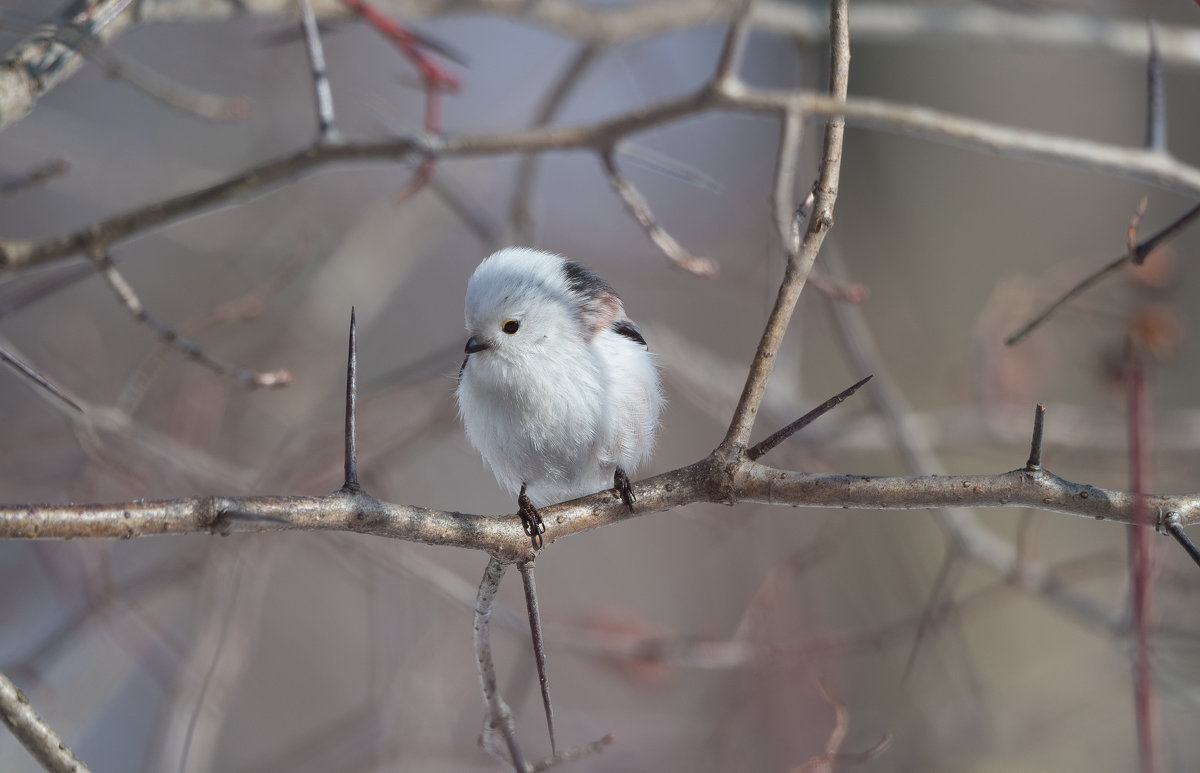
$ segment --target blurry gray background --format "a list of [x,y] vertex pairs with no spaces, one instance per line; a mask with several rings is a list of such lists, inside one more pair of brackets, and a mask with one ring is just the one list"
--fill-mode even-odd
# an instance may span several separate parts
[[[822,751],[835,719],[816,682],[823,677],[850,715],[844,753],[864,751],[889,734],[892,746],[865,770],[1128,770],[1137,765],[1128,641],[972,564],[961,564],[947,593],[961,601],[925,636],[907,679],[901,679],[919,617],[946,547],[928,513],[693,506],[558,541],[537,562],[560,744],[585,744],[613,732],[615,743],[574,770],[787,771]],[[516,508],[466,441],[455,415],[453,379],[461,359],[463,288],[487,247],[430,187],[398,207],[391,199],[412,173],[394,164],[345,166],[117,245],[112,254],[153,313],[185,330],[225,302],[273,286],[261,316],[196,332],[207,352],[257,369],[289,368],[295,383],[281,391],[252,391],[160,347],[94,275],[0,317],[0,335],[45,375],[94,404],[123,409],[131,420],[80,428],[6,370],[0,374],[0,497],[7,503],[120,501],[201,494],[324,494],[340,485],[344,350],[350,306],[359,312],[362,483],[380,499],[468,512],[509,513]],[[0,545],[0,665],[93,771],[497,770],[475,743],[483,713],[471,646],[471,600],[486,561],[482,554],[345,535],[262,535]],[[1032,309],[1122,251],[1129,218],[1143,194],[1150,194],[1143,234],[1166,223],[1193,202],[1090,172],[1011,160],[850,128],[834,228],[819,267],[835,255],[870,294],[862,309],[879,350],[950,472],[999,472],[1023,465],[1034,403],[1050,404],[1044,464],[1063,477],[1102,486],[1128,487],[1123,392],[1104,373],[1139,308],[1160,303],[1180,329],[1176,348],[1151,367],[1153,491],[1197,490],[1195,297],[1197,233],[1172,243],[1176,267],[1165,288],[1151,290],[1116,276],[1012,352],[998,344]],[[627,213],[591,153],[544,156],[532,202],[535,243],[593,267],[616,287],[661,359],[669,403],[649,475],[693,462],[719,443],[783,269],[767,202],[779,129],[771,118],[707,113],[634,137],[634,143],[705,172],[718,191],[621,160],[663,225],[690,250],[720,261],[720,277],[702,281],[670,267]],[[69,173],[0,202],[0,238],[46,238],[136,206],[208,184],[312,141],[315,123],[306,57],[290,17],[136,26],[115,40],[115,50],[196,89],[251,100],[246,121],[209,122],[170,109],[104,73],[102,54],[0,136],[0,174],[9,178],[57,156],[70,162]],[[1094,49],[1049,50],[957,41],[856,44],[851,3],[851,93],[928,106],[1011,125],[1136,146],[1144,134],[1145,64]],[[443,101],[447,132],[522,129],[578,43],[506,18],[456,17],[415,23],[469,56],[461,92]],[[709,76],[725,30],[709,25],[610,48],[601,54],[564,107],[561,123],[592,121],[695,89]],[[1156,603],[1162,750],[1167,769],[1195,767],[1200,676],[1194,596],[1200,576],[1174,544],[1160,539]],[[353,138],[421,128],[423,100],[410,64],[366,25],[340,22],[324,36],[340,129]],[[1070,561],[1063,580],[1120,616],[1127,594],[1124,528],[1060,515],[986,510],[982,522],[1050,565]],[[756,434],[760,438],[863,375],[849,367],[830,322],[829,301],[810,287],[801,301]],[[777,467],[881,474],[907,471],[861,395],[769,457]],[[516,577],[512,576],[502,589],[496,658],[528,757],[549,754]],[[751,642],[790,644],[828,637],[818,653],[786,648],[749,666],[613,658],[593,651],[618,638],[728,641],[745,624]],[[442,161],[436,181],[492,228],[504,228],[517,158]],[[753,85],[824,87],[826,51],[762,31],[753,36],[743,75]],[[1200,164],[1196,70],[1167,67],[1170,147],[1180,159]],[[1192,3],[1109,3],[1086,11],[1196,25],[1200,11]],[[47,11],[40,2],[0,4],[4,49]],[[813,178],[821,124],[809,123],[798,181],[802,191]],[[63,267],[4,277],[0,299],[16,297]],[[35,770],[20,746],[0,733],[0,770]]]

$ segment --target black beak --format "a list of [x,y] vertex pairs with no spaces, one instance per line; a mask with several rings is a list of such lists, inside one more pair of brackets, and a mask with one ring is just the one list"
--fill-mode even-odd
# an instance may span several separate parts
[[468,340],[466,344],[465,351],[468,354],[473,354],[488,349],[491,345],[472,336]]

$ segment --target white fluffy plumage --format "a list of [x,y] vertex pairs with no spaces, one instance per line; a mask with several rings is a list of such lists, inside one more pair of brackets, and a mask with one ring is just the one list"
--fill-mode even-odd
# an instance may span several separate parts
[[516,494],[523,487],[536,508],[611,488],[618,468],[630,476],[651,454],[663,399],[656,365],[636,325],[626,316],[622,301],[606,282],[584,267],[547,252],[523,248],[505,248],[483,260],[469,281],[466,296],[467,355],[458,379],[457,398],[466,433],[504,488]]

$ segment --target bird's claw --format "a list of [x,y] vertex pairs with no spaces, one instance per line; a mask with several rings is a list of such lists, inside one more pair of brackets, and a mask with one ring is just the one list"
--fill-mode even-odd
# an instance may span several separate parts
[[617,467],[614,474],[614,487],[615,491],[630,511],[633,512],[636,499],[633,493],[631,482],[626,472],[622,468]]
[[540,514],[526,494],[526,488],[523,484],[518,499],[519,509],[518,513],[522,521],[523,528],[526,534],[531,537],[531,543],[535,550],[540,549],[543,545],[542,535],[546,530],[545,524]]

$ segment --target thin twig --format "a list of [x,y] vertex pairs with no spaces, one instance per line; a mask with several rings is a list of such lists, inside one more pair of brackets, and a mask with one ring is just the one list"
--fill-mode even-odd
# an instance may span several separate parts
[[518,568],[521,574],[524,588],[529,627],[539,680],[541,692],[551,746],[552,757],[557,757],[558,753],[554,728],[554,716],[549,687],[545,648],[534,576],[534,562],[530,560],[519,563]]
[[[767,382],[796,304],[829,228],[833,226],[833,211],[837,196],[845,122],[841,116],[833,116],[826,123],[820,169],[814,192],[813,210],[803,239],[794,253],[789,250],[787,267],[773,308],[757,348],[746,383],[721,447],[743,446],[748,442]],[[830,12],[830,76],[829,91],[832,98],[841,101],[845,99],[848,87],[850,52],[849,48],[848,5],[846,0],[833,0]],[[780,160],[786,159],[786,154],[780,153]]]
[[331,90],[322,43],[310,0],[297,0],[300,6],[306,46],[308,53],[313,82],[318,131],[318,142],[322,143],[337,142],[339,138],[336,122]]
[[[487,712],[480,741],[486,751],[503,761],[511,762],[515,773],[525,773],[526,767],[517,742],[511,710],[500,695],[492,655],[490,636],[490,619],[495,601],[495,595],[508,566],[494,556],[489,559],[476,599],[474,625],[474,640],[479,678]],[[501,736],[508,752],[508,761],[500,754],[496,735]]]
[[1159,231],[1136,245],[1134,249],[1128,250],[1122,255],[1084,279],[1061,296],[1035,317],[1005,339],[1004,343],[1009,346],[1016,344],[1044,323],[1059,309],[1131,262],[1135,265],[1141,265],[1152,251],[1164,242],[1172,238],[1192,223],[1200,214],[1200,204],[1197,204]]
[[775,163],[774,184],[772,188],[771,201],[781,249],[785,255],[794,255],[799,249],[799,235],[795,227],[798,209],[794,201],[795,180],[798,163],[798,158],[803,135],[803,114],[797,111],[789,110],[784,114]]
[[1157,746],[1158,716],[1150,625],[1154,555],[1151,535],[1144,526],[1152,525],[1145,493],[1148,481],[1147,458],[1148,394],[1146,369],[1139,353],[1130,348],[1127,358],[1127,417],[1129,429],[1129,461],[1134,510],[1134,522],[1128,529],[1131,597],[1131,624],[1134,642],[1133,694],[1140,773],[1155,773],[1158,768],[1158,751]]
[[665,256],[676,266],[694,275],[702,277],[712,277],[718,274],[718,264],[711,259],[693,255],[676,240],[658,223],[643,196],[621,173],[616,165],[614,149],[609,147],[601,155],[609,183],[622,199],[631,215],[636,219],[648,236]]
[[0,182],[0,197],[8,197],[39,185],[55,177],[66,173],[70,167],[69,163],[63,158],[59,157],[37,165],[17,176]]
[[65,744],[54,730],[38,714],[22,691],[5,676],[0,673],[0,719],[44,770],[50,773],[88,773],[88,769]]
[[1152,151],[1167,153],[1167,127],[1165,82],[1156,26],[1153,20],[1147,20],[1148,51],[1147,62],[1147,98],[1146,147]]
[[153,99],[171,108],[187,114],[214,121],[243,121],[250,115],[252,102],[246,96],[226,97],[215,95],[178,82],[114,49],[107,49],[95,58],[108,75],[121,79]]
[[713,79],[716,88],[724,88],[739,80],[738,73],[752,25],[750,16],[754,5],[754,0],[734,0],[734,6],[728,29],[718,61]]
[[0,360],[9,366],[26,380],[31,383],[37,388],[43,390],[54,398],[64,403],[78,412],[83,413],[83,408],[62,390],[0,345]]
[[[531,125],[536,127],[548,125],[558,114],[568,97],[592,65],[600,49],[595,44],[585,44],[579,48],[540,103]],[[514,244],[532,244],[533,232],[533,218],[531,212],[531,201],[533,188],[541,154],[525,154],[521,160],[509,206],[509,226],[511,235],[510,242]]]
[[156,333],[163,340],[189,357],[217,373],[234,378],[249,386],[270,388],[286,386],[291,380],[291,374],[287,370],[265,371],[252,371],[240,366],[209,355],[196,342],[181,335],[173,328],[150,314],[132,287],[117,270],[114,262],[107,251],[89,253],[92,259],[98,266],[106,282],[129,313]]
[[550,759],[533,764],[530,768],[531,773],[540,773],[562,763],[575,761],[601,753],[608,746],[612,744],[615,738],[612,734],[607,734],[602,738],[584,746],[568,748]]

